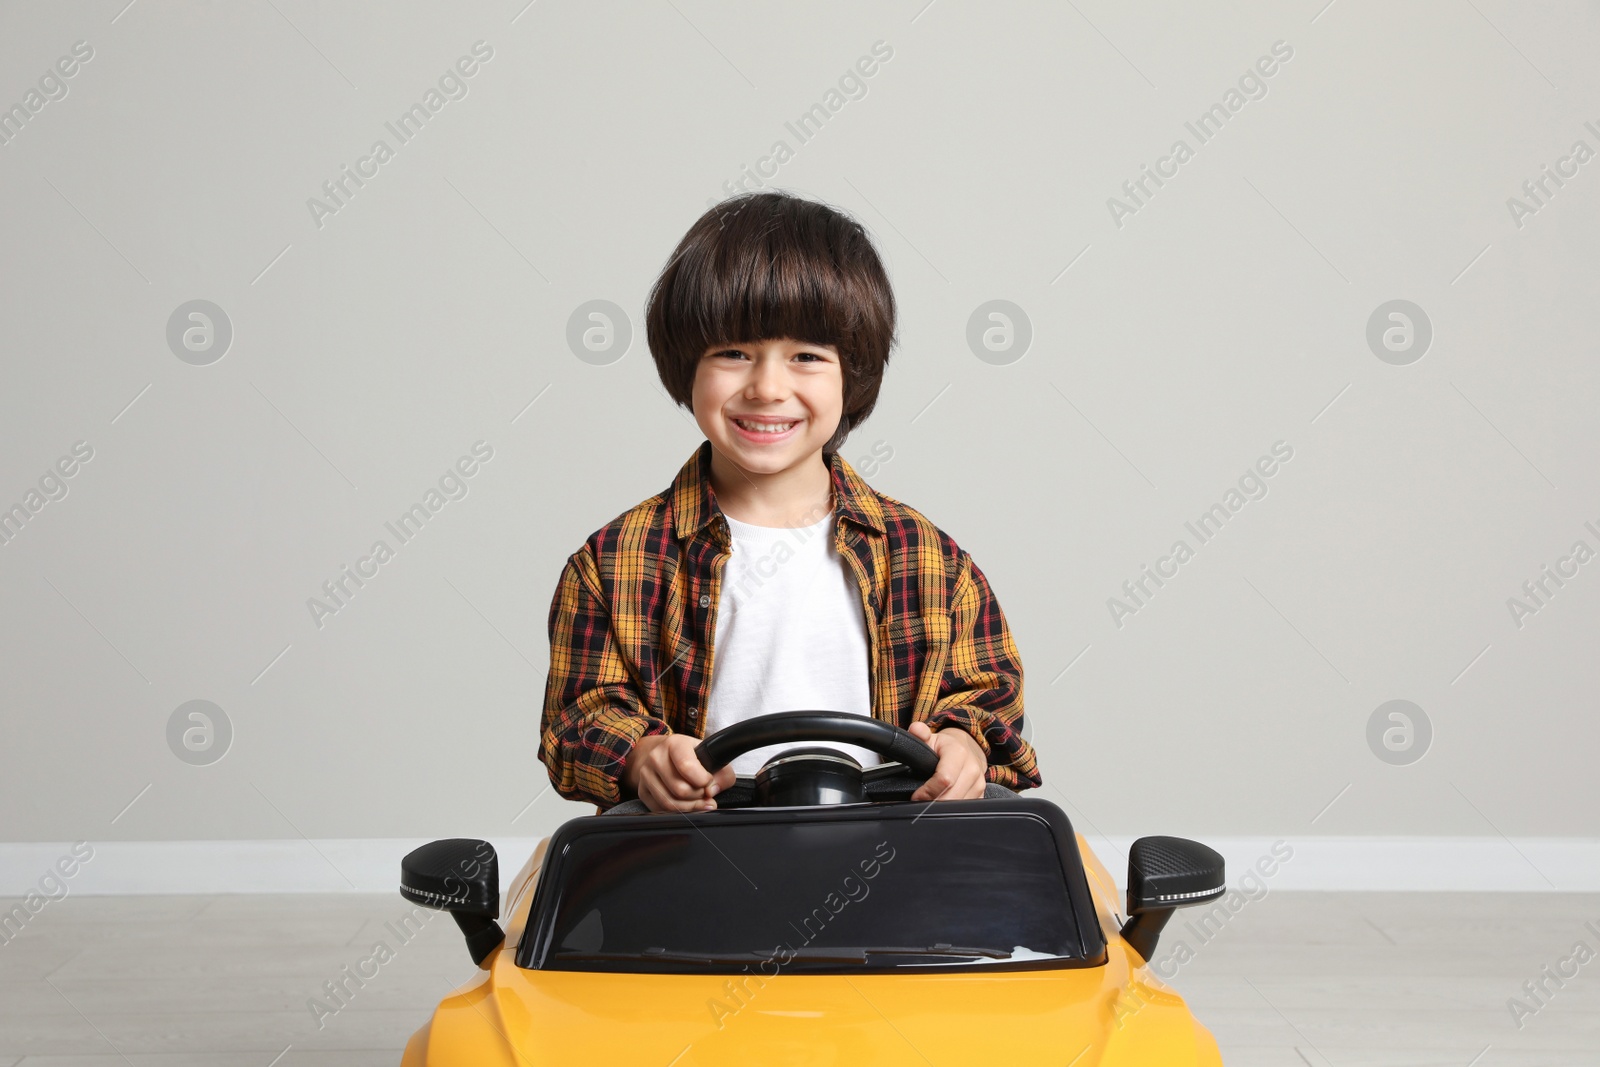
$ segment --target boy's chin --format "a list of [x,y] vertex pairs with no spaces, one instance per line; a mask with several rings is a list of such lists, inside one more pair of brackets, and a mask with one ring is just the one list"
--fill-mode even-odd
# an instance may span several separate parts
[[717,443],[725,457],[750,474],[774,474],[791,468],[810,459],[821,451],[826,441],[802,441],[787,442],[780,446],[751,446],[736,440]]
[[742,470],[751,475],[768,475],[780,473],[795,466],[805,458],[806,454],[797,451],[793,454],[778,455],[765,455],[753,457],[735,452],[729,456],[733,463]]

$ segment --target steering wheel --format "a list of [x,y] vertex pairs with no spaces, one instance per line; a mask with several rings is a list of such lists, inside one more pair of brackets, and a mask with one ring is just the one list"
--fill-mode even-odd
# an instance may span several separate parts
[[[900,727],[856,713],[819,710],[799,710],[762,715],[733,724],[704,739],[694,750],[705,769],[715,774],[739,756],[766,745],[810,741],[825,741],[853,744],[874,752],[888,762],[900,762],[919,783],[934,775],[939,759],[931,747]],[[868,800],[862,766],[849,755],[831,748],[813,747],[782,751],[767,762],[755,777],[754,805],[780,806],[858,803]]]

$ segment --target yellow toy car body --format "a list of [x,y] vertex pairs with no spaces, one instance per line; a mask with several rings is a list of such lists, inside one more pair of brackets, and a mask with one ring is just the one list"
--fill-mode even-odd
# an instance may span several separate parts
[[[504,940],[495,945],[498,889],[491,848],[486,870],[472,870],[484,894],[475,926],[458,915],[481,970],[446,998],[406,1047],[401,1067],[523,1067],[604,1063],[681,1067],[861,1064],[882,1067],[1005,1063],[1095,1067],[1212,1067],[1222,1062],[1214,1038],[1146,964],[1171,908],[1215,899],[1223,892],[1221,858],[1202,846],[1172,838],[1143,838],[1130,865],[1129,919],[1123,919],[1115,882],[1059,808],[1041,799],[918,804],[846,805],[832,809],[778,808],[759,813],[766,834],[801,833],[807,842],[838,833],[859,855],[857,827],[897,826],[898,840],[939,841],[940,827],[991,838],[997,828],[1048,823],[1072,886],[1084,926],[1082,959],[1067,964],[1018,947],[1017,959],[978,959],[939,941],[917,967],[856,966],[854,956],[818,957],[830,973],[750,965],[695,974],[696,962],[653,945],[640,958],[683,961],[677,973],[556,946],[550,929],[555,911],[585,894],[605,892],[606,872],[643,871],[626,877],[685,879],[690,869],[672,866],[690,851],[710,857],[706,844],[744,860],[718,829],[748,812],[577,818],[541,843],[509,886]],[[450,909],[473,895],[460,876],[431,885],[409,874],[402,890],[410,899]],[[647,860],[618,859],[628,827],[676,828],[667,845],[643,830],[631,849],[657,849]],[[995,870],[996,901],[964,888],[973,910],[996,906],[1000,889],[1032,876]],[[872,921],[901,915],[898,890],[878,882],[890,895]],[[734,869],[712,867],[702,873],[743,892]],[[926,878],[907,865],[899,886],[926,889]],[[582,868],[580,831],[591,833],[593,864]],[[457,840],[448,858],[460,873],[462,847],[484,843]],[[1030,858],[1014,853],[1024,867],[1053,846],[1030,846]],[[562,957],[602,970],[559,969]],[[763,882],[782,868],[770,865],[758,873]],[[622,919],[612,907],[606,937]],[[564,946],[587,938],[569,931]],[[800,820],[790,832],[778,818]]]

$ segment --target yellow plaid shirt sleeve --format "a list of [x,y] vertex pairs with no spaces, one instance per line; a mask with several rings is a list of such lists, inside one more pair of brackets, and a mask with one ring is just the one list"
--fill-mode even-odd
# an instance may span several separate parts
[[546,764],[554,789],[563,796],[609,806],[621,800],[618,779],[628,753],[643,736],[672,732],[666,721],[651,715],[631,677],[603,599],[594,558],[587,545],[567,560],[549,615],[550,663],[541,729],[540,759]]
[[985,576],[964,552],[950,602],[950,648],[937,699],[926,720],[935,728],[957,727],[971,733],[990,760],[985,780],[1017,790],[1041,785],[1034,749],[1020,735],[1023,711],[1023,677],[1021,661],[997,599],[993,595]]

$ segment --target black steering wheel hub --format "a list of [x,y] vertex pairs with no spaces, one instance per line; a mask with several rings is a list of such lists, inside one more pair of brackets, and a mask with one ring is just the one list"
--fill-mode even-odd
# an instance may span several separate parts
[[846,753],[828,747],[806,747],[777,754],[763,766],[755,777],[754,805],[762,807],[861,803],[867,800],[862,768],[857,760]]

